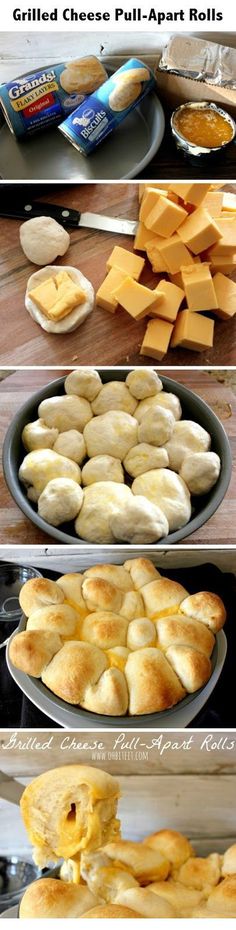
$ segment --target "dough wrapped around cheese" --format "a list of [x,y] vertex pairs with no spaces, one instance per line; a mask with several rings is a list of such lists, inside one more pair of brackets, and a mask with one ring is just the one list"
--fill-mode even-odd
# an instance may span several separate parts
[[143,842],[145,846],[158,850],[169,860],[172,871],[177,869],[191,857],[195,855],[194,851],[188,839],[179,832],[174,830],[167,829],[163,829],[146,837]]
[[84,914],[84,912],[96,905],[98,901],[95,895],[84,885],[69,884],[59,879],[46,878],[42,878],[29,885],[24,894],[20,904],[20,910],[19,914],[20,918],[39,918],[43,919],[70,918],[77,918]]
[[68,859],[78,855],[84,849],[96,849],[114,837],[119,833],[119,822],[116,818],[117,804],[120,792],[118,782],[110,775],[99,769],[82,765],[68,765],[47,771],[37,777],[24,789],[20,804],[22,817],[30,840],[34,848],[34,860],[40,867],[62,858]]
[[133,415],[137,405],[137,400],[133,397],[125,383],[122,381],[109,381],[103,385],[99,393],[92,403],[92,408],[94,415],[101,415],[111,410],[120,410]]
[[129,571],[135,590],[139,590],[145,585],[152,581],[161,577],[160,572],[156,568],[151,560],[141,556],[141,557],[134,559],[127,560],[124,564],[125,569]]
[[82,470],[82,483],[84,486],[88,486],[97,482],[111,481],[124,484],[124,471],[121,462],[113,456],[103,454],[105,455],[98,455],[91,458],[87,461]]
[[82,586],[83,596],[85,600],[88,611],[103,609],[105,611],[119,611],[122,605],[123,595],[120,589],[112,582],[100,577],[87,577],[84,578]]
[[196,620],[188,618],[180,613],[175,615],[160,617],[156,622],[156,627],[159,645],[165,650],[169,647],[174,645],[181,646],[189,645],[198,650],[208,657],[211,656],[215,643],[215,637],[207,627]]
[[234,844],[226,850],[223,856],[223,860],[221,869],[221,873],[223,877],[227,877],[232,875],[236,875],[236,844]]
[[136,908],[144,918],[175,918],[177,915],[175,908],[167,901],[163,898],[154,894],[149,887],[147,888],[129,888],[120,892],[116,899],[118,903]]
[[150,544],[169,534],[169,525],[165,515],[161,509],[155,504],[148,500],[145,496],[140,495],[131,497],[130,501],[120,507],[119,511],[112,516],[110,524],[115,539],[132,543],[134,545],[143,544]]
[[173,611],[181,604],[187,593],[185,588],[179,583],[164,577],[160,577],[144,585],[141,591],[145,606],[147,616],[152,619],[154,619],[160,615],[161,617],[166,613],[168,614]]
[[71,606],[72,606],[78,611],[80,615],[86,613],[86,605],[82,593],[82,586],[84,578],[83,574],[78,573],[68,573],[64,575],[57,579],[57,584],[61,590],[64,596]]
[[141,400],[136,408],[135,412],[135,416],[140,424],[145,418],[147,413],[150,409],[154,408],[158,405],[172,412],[176,420],[180,420],[182,413],[180,402],[178,396],[170,392],[163,391],[157,395],[152,396]]
[[115,540],[111,525],[111,521],[114,514],[119,512],[123,504],[127,507],[132,497],[132,492],[126,485],[115,483],[117,482],[106,481],[108,482],[97,482],[89,486],[84,489],[84,497],[82,507],[75,523],[75,527],[77,535],[86,540],[97,543],[113,543]]
[[117,613],[107,610],[98,610],[88,615],[83,621],[81,627],[81,639],[105,650],[118,645],[125,646],[126,642],[128,625],[128,620]]
[[212,592],[197,592],[197,593],[189,596],[182,601],[181,606],[181,612],[185,615],[195,619],[205,624],[213,633],[217,633],[224,625],[226,618],[226,611],[222,599],[217,595]]
[[81,508],[83,501],[83,492],[78,483],[71,479],[61,477],[49,481],[43,490],[38,500],[38,513],[46,522],[53,526],[58,526],[63,523],[68,522],[76,518]]
[[153,883],[148,886],[148,890],[159,896],[169,902],[176,910],[179,916],[187,917],[192,916],[192,909],[198,906],[204,898],[203,892],[197,890],[183,885],[179,882],[169,879],[165,882],[162,881]]
[[78,614],[75,609],[65,603],[58,606],[53,605],[39,608],[31,613],[27,625],[27,630],[48,630],[55,632],[64,637],[72,638],[76,636],[79,620]]
[[81,706],[88,711],[107,716],[122,716],[126,714],[128,709],[128,690],[125,676],[121,670],[116,667],[109,667],[101,676],[96,684],[88,685],[84,693],[84,697],[81,701]]
[[[59,266],[49,264],[32,274],[28,280],[25,298],[25,305],[26,309],[30,315],[41,327],[45,331],[49,333],[60,334],[67,332],[71,332],[80,326],[93,309],[94,303],[94,290],[91,283],[78,269],[71,266]],[[77,305],[73,300],[73,308],[60,318],[54,319],[48,317],[35,299],[35,289],[42,285],[51,279],[55,279],[60,274],[62,276],[63,272],[67,274],[76,288],[78,295]]]
[[183,460],[180,470],[180,475],[188,486],[190,493],[197,496],[208,493],[215,484],[219,476],[221,467],[221,462],[219,457],[216,453],[208,451],[210,452],[198,452],[190,454]]
[[75,429],[79,432],[83,432],[85,426],[92,419],[92,409],[89,401],[82,397],[71,395],[62,395],[49,397],[42,401],[38,408],[40,416],[42,416],[45,422],[49,426],[53,426],[57,427],[60,433],[71,429]]
[[190,858],[180,867],[177,877],[178,881],[185,886],[204,891],[205,896],[207,896],[213,887],[219,883],[220,879],[220,857],[217,853],[213,853],[205,858],[198,857]]
[[166,657],[188,693],[193,693],[206,684],[210,677],[212,668],[210,660],[207,656],[190,646],[184,645],[172,645],[166,651]]
[[22,433],[22,441],[25,448],[28,452],[43,448],[53,448],[58,436],[58,429],[48,427],[41,417],[37,420],[26,424]]
[[155,648],[146,648],[130,653],[126,664],[125,671],[130,696],[129,709],[131,715],[156,713],[172,707],[185,697],[186,692],[171,666],[163,654]]
[[102,381],[99,373],[95,369],[83,368],[77,368],[67,376],[64,383],[64,387],[66,394],[78,395],[85,398],[89,401],[92,402],[99,393],[102,387]]
[[27,495],[30,500],[37,501],[48,482],[55,478],[70,478],[79,485],[81,482],[81,472],[79,466],[71,460],[57,453],[50,449],[39,449],[27,454],[21,464],[19,471],[19,477],[21,482],[27,487]]
[[226,878],[215,887],[211,892],[208,898],[207,905],[208,917],[214,916],[229,917],[236,917],[236,876],[231,876]]
[[152,407],[147,411],[138,428],[138,436],[139,442],[147,442],[159,446],[163,446],[171,437],[174,429],[175,421],[172,411],[157,405]]
[[62,645],[62,640],[56,631],[31,629],[16,634],[11,641],[9,647],[9,657],[12,664],[26,674],[40,679],[45,667],[49,664],[51,660],[59,651]]
[[158,505],[164,513],[168,521],[170,533],[184,526],[190,520],[191,514],[191,502],[189,490],[182,479],[168,468],[151,470],[135,479],[132,485],[132,490],[135,495],[140,495],[145,496],[153,503]]
[[141,648],[153,646],[156,644],[156,633],[155,626],[152,621],[145,617],[140,617],[142,618],[137,618],[130,622],[129,624],[127,636],[127,645],[130,650],[133,651]]
[[104,846],[102,851],[108,858],[110,862],[114,862],[117,867],[125,867],[141,885],[149,884],[151,880],[166,879],[169,873],[169,861],[158,851],[152,850],[146,847],[141,843],[128,841],[117,838],[115,842],[110,842]]
[[94,645],[87,642],[79,641],[70,641],[65,643],[60,651],[43,671],[42,678],[43,683],[55,694],[63,700],[73,705],[81,704],[83,699],[86,687],[90,684],[95,684],[108,666],[108,662],[105,653]]
[[53,448],[57,453],[61,454],[74,461],[80,465],[86,456],[86,448],[83,436],[79,431],[74,429],[70,429],[60,433],[54,443]]
[[94,919],[131,919],[140,918],[142,915],[135,910],[128,907],[117,904],[101,904],[93,908],[87,912],[83,914],[83,918]]
[[167,451],[161,447],[156,447],[149,442],[139,442],[138,445],[132,447],[126,456],[123,462],[124,467],[129,475],[134,478],[148,471],[153,469],[167,467],[169,463],[169,460]]
[[55,604],[55,605],[62,604],[64,600],[64,594],[59,585],[55,582],[46,578],[31,578],[22,587],[19,596],[19,602],[22,610],[26,617],[29,617],[31,613],[39,608]]
[[199,452],[207,452],[210,448],[211,442],[211,438],[208,432],[199,424],[194,421],[188,420],[182,420],[177,422],[176,421],[171,437],[165,445],[169,458],[170,468],[175,471],[179,472],[184,461],[189,454]]
[[129,573],[123,565],[109,564],[98,564],[87,569],[84,574],[84,578],[101,578],[105,580],[110,582],[118,588],[120,588],[124,593],[133,590],[133,584]]
[[162,383],[155,369],[141,368],[130,371],[126,378],[126,384],[130,392],[136,400],[141,400],[151,396],[159,394],[162,390]]
[[122,869],[115,864],[111,864],[108,856],[102,850],[82,853],[81,860],[81,875],[91,892],[107,902],[111,902],[115,903],[118,895],[129,887],[138,887],[138,883],[131,873],[122,866]]
[[89,457],[106,454],[116,457],[122,462],[131,447],[137,444],[138,435],[138,425],[136,419],[128,413],[116,410],[111,410],[106,413],[93,418],[85,427],[84,432],[84,437]]

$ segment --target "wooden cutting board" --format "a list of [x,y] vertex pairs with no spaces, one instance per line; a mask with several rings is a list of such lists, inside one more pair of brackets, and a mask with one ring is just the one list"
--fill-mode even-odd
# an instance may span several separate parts
[[[43,366],[106,365],[151,365],[156,363],[149,358],[140,356],[139,351],[146,327],[146,321],[134,322],[125,311],[120,310],[114,315],[98,307],[74,333],[61,335],[47,334],[33,321],[25,309],[24,298],[27,281],[35,268],[25,257],[19,243],[19,233],[20,221],[0,217],[0,238],[1,244],[0,267],[0,314],[1,326],[0,365],[9,367],[29,365]],[[94,184],[61,186],[54,191],[51,185],[41,199],[78,209],[132,219],[138,219],[138,185],[134,183],[106,184]],[[133,241],[131,237],[79,228],[71,232],[71,245],[65,257],[58,259],[58,265],[65,263],[77,266],[92,283],[96,291],[105,277],[107,260],[115,244],[132,250]],[[162,365],[234,365],[236,361],[236,315],[233,321],[216,320],[214,345],[213,349],[203,353],[198,353],[180,349],[170,350],[163,361]],[[159,277],[153,274],[148,261],[140,280],[152,288],[158,283]],[[12,189],[12,198],[17,198],[17,184]],[[227,190],[236,191],[236,185],[225,185]]]
[[[230,383],[225,382],[221,383],[208,373],[196,370],[181,370],[173,372],[167,369],[165,374],[183,383],[206,401],[223,423],[231,443],[234,463],[236,459],[236,399]],[[38,389],[63,374],[63,371],[28,370],[30,371],[17,371],[13,373],[0,383],[0,442],[1,448],[8,427],[16,413],[25,401]],[[0,544],[15,546],[23,544],[46,544],[51,543],[55,547],[55,540],[48,534],[42,532],[26,518],[15,503],[7,488],[1,467],[0,474]],[[234,466],[231,482],[225,498],[214,516],[202,527],[186,539],[186,544],[211,545],[236,545],[236,471]],[[222,373],[222,378],[226,377],[226,373]]]

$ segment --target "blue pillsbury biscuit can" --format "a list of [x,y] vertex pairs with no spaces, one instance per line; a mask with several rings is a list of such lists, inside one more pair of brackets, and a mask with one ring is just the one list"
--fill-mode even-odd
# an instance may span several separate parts
[[33,71],[23,75],[8,83],[0,86],[0,104],[7,123],[12,133],[21,139],[39,130],[45,129],[62,120],[85,100],[85,96],[106,80],[107,74],[102,64],[93,56],[88,56],[74,62],[60,63]]
[[87,98],[58,128],[63,134],[79,152],[86,156],[93,152],[98,145],[112,132],[155,86],[155,78],[148,65],[134,58],[129,60],[120,68],[96,91]]

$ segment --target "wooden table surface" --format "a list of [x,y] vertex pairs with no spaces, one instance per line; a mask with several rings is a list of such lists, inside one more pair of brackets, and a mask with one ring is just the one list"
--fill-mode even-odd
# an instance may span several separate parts
[[[231,443],[234,463],[232,479],[227,494],[215,515],[202,527],[186,539],[186,544],[191,545],[236,545],[236,470],[235,466],[236,456],[236,399],[233,391],[229,383],[221,383],[207,372],[194,370],[181,370],[174,372],[167,369],[166,374],[185,384],[206,401],[222,421]],[[0,383],[0,442],[2,446],[6,431],[13,417],[25,401],[30,397],[32,393],[63,373],[58,371],[29,370],[14,372]],[[1,470],[0,479],[0,543],[6,545],[34,544],[51,543],[55,546],[55,541],[49,535],[42,532],[22,514],[10,495]]]
[[[146,321],[133,321],[125,311],[119,310],[114,316],[98,306],[76,332],[61,335],[47,334],[31,318],[25,309],[24,298],[27,280],[35,268],[24,255],[19,242],[19,220],[0,218],[0,316],[1,322],[0,365],[10,367],[29,365],[43,366],[104,365],[134,365],[155,364],[154,360],[138,355],[146,327]],[[78,209],[133,219],[138,218],[138,185],[134,183],[117,184],[92,184],[49,187],[43,190],[42,199]],[[114,245],[118,244],[132,251],[132,237],[79,228],[71,231],[71,244],[66,256],[58,260],[58,265],[69,264],[79,268],[92,283],[96,291],[105,277],[106,261]],[[193,365],[234,365],[236,361],[236,315],[233,321],[216,320],[214,346],[212,350],[201,353],[180,349],[170,350],[161,364],[172,366]],[[150,265],[147,261],[141,281],[151,287],[157,284],[160,276],[153,275]],[[17,185],[11,185],[11,198],[17,198]],[[236,190],[236,185],[226,185],[227,190]]]

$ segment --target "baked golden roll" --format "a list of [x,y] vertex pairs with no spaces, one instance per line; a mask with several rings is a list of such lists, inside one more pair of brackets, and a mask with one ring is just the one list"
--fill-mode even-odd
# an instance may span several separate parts
[[100,919],[108,918],[113,919],[117,919],[140,918],[142,915],[136,911],[130,909],[130,908],[116,904],[103,904],[95,907],[83,914],[83,918]]
[[93,613],[89,613],[83,621],[81,625],[81,639],[98,647],[105,650],[117,645],[125,646],[127,637],[128,620],[119,614],[109,611],[98,610]]
[[125,671],[130,696],[129,709],[131,715],[151,713],[161,711],[167,708],[170,708],[185,697],[186,692],[179,679],[162,653],[153,647],[149,647],[141,650],[130,653],[126,664]]
[[185,588],[177,582],[171,580],[167,578],[162,577],[144,586],[141,591],[145,606],[147,615],[150,619],[154,619],[155,617],[162,616],[167,612],[174,613],[186,596],[187,592]]
[[85,690],[84,697],[81,701],[81,706],[88,711],[105,715],[122,716],[127,713],[129,696],[126,679],[122,671],[116,667],[111,667],[102,673],[97,684],[89,685]]
[[171,646],[180,645],[186,645],[191,646],[201,652],[209,658],[211,656],[215,643],[215,637],[208,628],[197,620],[191,619],[180,614],[159,618],[156,622],[156,626],[158,643],[162,648],[166,649]]
[[[207,909],[215,915],[217,911],[218,916],[225,917],[236,917],[236,876],[231,876],[226,878],[215,887],[210,893],[207,904]],[[212,916],[210,912],[208,916]]]
[[176,910],[180,916],[190,916],[191,910],[199,905],[203,899],[203,894],[201,891],[185,886],[181,883],[169,878],[167,881],[156,882],[151,884],[147,889],[169,902]]
[[34,847],[34,861],[41,867],[60,858],[67,859],[78,856],[82,850],[98,848],[119,833],[119,822],[116,818],[117,802],[120,794],[118,782],[110,775],[93,767],[80,765],[68,765],[45,772],[36,778],[28,785],[23,793],[20,804],[23,821],[30,839]]
[[117,612],[120,610],[122,604],[123,596],[121,590],[115,585],[109,581],[98,577],[93,578],[89,577],[86,577],[83,582],[82,587],[83,598],[89,611],[98,610],[105,610]]
[[67,573],[59,578],[57,581],[57,586],[59,586],[62,591],[67,602],[72,606],[78,611],[83,614],[83,612],[86,613],[86,607],[85,602],[83,598],[82,591],[82,586],[84,578],[84,575],[79,573]]
[[167,900],[156,895],[151,890],[144,888],[129,888],[122,892],[121,891],[117,899],[118,903],[132,908],[133,906],[143,917],[152,918],[174,918],[178,916],[174,907]]
[[61,650],[62,644],[62,640],[58,634],[50,631],[42,630],[26,630],[16,635],[11,641],[9,647],[9,656],[10,660],[14,666],[27,674],[37,678],[40,678],[44,670],[51,661],[54,656]]
[[30,614],[27,625],[27,630],[49,630],[57,633],[63,637],[67,637],[71,639],[79,633],[79,616],[76,610],[63,602],[63,605],[55,606],[56,605],[40,608]]
[[23,585],[19,595],[19,602],[22,610],[28,618],[32,612],[40,608],[53,604],[58,605],[64,602],[64,594],[57,583],[45,578],[34,578],[29,580]]
[[202,890],[207,897],[213,886],[217,885],[220,880],[221,873],[220,864],[220,857],[217,853],[213,853],[205,858],[197,857],[188,859],[179,869],[177,877],[179,882],[188,887],[194,888],[201,891]]
[[186,645],[176,645],[168,648],[166,652],[166,657],[188,693],[193,693],[203,686],[209,680],[211,673],[211,663],[209,658],[201,652]]
[[81,860],[81,876],[91,891],[97,896],[107,902],[111,902],[115,903],[118,894],[130,887],[139,887],[137,881],[131,873],[122,866],[122,869],[112,863],[102,849],[97,851],[82,853]]
[[158,571],[150,560],[143,557],[134,559],[128,560],[124,563],[124,567],[129,573],[135,589],[138,590],[148,583],[162,577]]
[[95,646],[86,642],[72,641],[65,644],[55,657],[56,661],[52,660],[45,669],[42,675],[42,680],[45,685],[59,697],[69,703],[74,705],[81,704],[84,697],[85,689],[90,684],[95,684],[107,667],[108,663],[107,658],[103,652]]
[[21,901],[19,914],[20,918],[73,918],[80,917],[89,908],[93,907],[98,903],[96,898],[85,885],[68,884],[58,879],[46,878],[42,878],[28,886]]
[[133,589],[133,584],[129,573],[124,566],[120,565],[106,564],[99,565],[93,566],[86,570],[84,574],[84,578],[102,578],[107,581],[119,588],[124,592],[129,591]]
[[232,875],[236,875],[236,844],[234,844],[228,848],[224,854],[223,859],[222,866],[221,870],[222,876],[226,877]]
[[118,868],[126,867],[138,882],[142,885],[148,884],[152,881],[168,878],[169,870],[169,861],[157,850],[153,850],[140,843],[131,842],[127,840],[118,839],[116,842],[111,842],[103,847],[103,852],[109,859],[115,863]]
[[153,849],[159,850],[169,861],[171,865],[171,870],[177,869],[191,857],[195,856],[195,853],[188,839],[179,832],[174,830],[167,829],[163,829],[152,834],[146,837],[142,844]]
[[211,629],[213,633],[217,633],[224,625],[226,618],[226,611],[223,602],[219,596],[210,592],[199,592],[186,598],[181,605],[181,612],[198,620],[206,624]]
[[137,618],[142,617],[144,613],[144,605],[142,597],[139,591],[129,591],[124,594],[122,604],[120,611],[121,615],[125,617],[130,621]]

